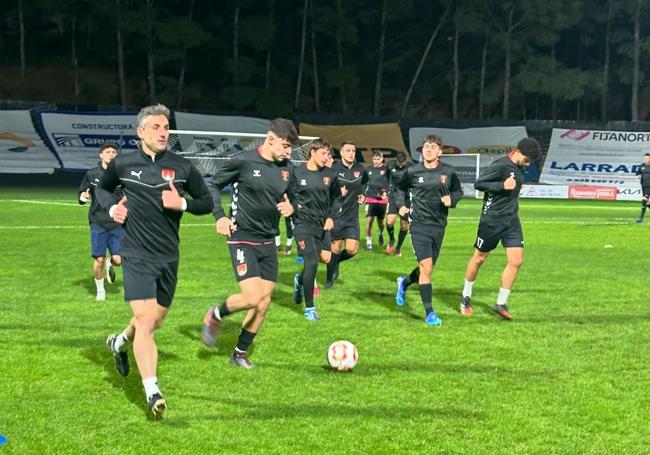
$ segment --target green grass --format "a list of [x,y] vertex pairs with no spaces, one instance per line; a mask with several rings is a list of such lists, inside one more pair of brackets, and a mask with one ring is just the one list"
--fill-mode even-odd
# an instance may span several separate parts
[[[465,267],[471,254],[480,206],[478,200],[463,200],[451,217],[441,255],[433,276],[434,305],[444,322],[441,328],[426,327],[417,289],[409,289],[405,310],[394,305],[394,280],[399,273],[408,273],[416,263],[409,247],[401,259],[364,251],[341,267],[341,278],[334,289],[323,292],[317,303],[322,320],[316,324],[305,321],[300,308],[291,303],[292,276],[298,269],[292,258],[281,258],[279,282],[266,322],[250,353],[258,368],[248,371],[231,366],[227,360],[239,333],[241,312],[225,321],[215,349],[204,348],[198,334],[204,310],[237,289],[224,240],[216,236],[211,217],[184,217],[179,282],[172,311],[156,338],[160,352],[158,379],[169,404],[167,419],[159,422],[147,419],[142,385],[132,358],[132,374],[124,380],[115,372],[112,357],[103,343],[108,334],[122,329],[131,315],[123,300],[120,275],[117,285],[107,285],[107,302],[95,303],[85,208],[74,205],[74,190],[11,190],[0,195],[0,433],[8,438],[0,453],[433,453],[504,454],[647,453],[650,446],[649,389],[650,328],[646,280],[650,257],[647,252],[648,225],[635,225],[638,203],[522,201],[521,215],[526,239],[526,260],[509,302],[514,318],[509,324],[491,314],[506,256],[500,248],[483,267],[474,289],[475,315],[464,319],[456,309]],[[336,373],[326,368],[326,347],[337,338],[355,342],[360,354],[359,366],[351,373]],[[32,204],[15,200],[68,203],[72,205]]]

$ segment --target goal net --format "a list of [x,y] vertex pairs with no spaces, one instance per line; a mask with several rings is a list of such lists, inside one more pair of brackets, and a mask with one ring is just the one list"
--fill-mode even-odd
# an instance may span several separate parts
[[[214,174],[221,160],[229,159],[250,150],[254,150],[264,142],[265,134],[179,130],[170,130],[168,148],[175,153],[190,159],[203,176],[210,176]],[[299,141],[293,149],[291,159],[295,162],[303,162],[308,160],[309,147],[311,142],[317,139],[317,137],[307,136],[299,136]]]

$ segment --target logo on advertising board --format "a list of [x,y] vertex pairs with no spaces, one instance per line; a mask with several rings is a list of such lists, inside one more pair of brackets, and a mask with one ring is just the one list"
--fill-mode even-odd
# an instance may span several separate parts
[[617,187],[591,186],[583,186],[569,185],[569,199],[584,199],[607,200],[617,200]]
[[79,135],[62,134],[58,133],[52,133],[52,136],[57,146],[62,147],[83,147],[84,145]]
[[512,151],[513,146],[507,145],[478,145],[480,146],[475,146],[468,149],[467,153],[471,154],[492,155],[501,155],[509,153]]
[[52,133],[52,137],[57,146],[62,148],[71,147],[79,148],[82,147],[90,147],[95,148],[106,142],[114,142],[122,149],[136,149],[138,146],[138,139],[134,136],[108,135],[86,134]]
[[577,141],[579,141],[586,138],[587,137],[591,134],[591,130],[580,130],[570,129],[561,134],[560,137],[563,138],[571,139]]

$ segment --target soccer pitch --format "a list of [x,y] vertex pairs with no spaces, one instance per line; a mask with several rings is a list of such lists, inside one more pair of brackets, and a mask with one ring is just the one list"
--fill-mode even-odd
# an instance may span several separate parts
[[[158,380],[169,406],[165,421],[149,421],[142,386],[131,352],[131,374],[124,380],[114,369],[114,360],[104,344],[107,335],[122,330],[131,314],[123,300],[121,269],[116,284],[107,285],[107,302],[94,302],[87,208],[76,205],[75,190],[5,189],[0,197],[0,434],[8,438],[0,453],[486,453],[595,453],[647,453],[650,446],[650,370],[650,314],[645,281],[650,265],[647,243],[650,226],[635,224],[639,203],[521,200],[521,216],[526,242],[525,262],[509,301],[513,322],[501,321],[492,311],[505,258],[502,248],[496,250],[482,269],[474,288],[474,315],[469,319],[458,313],[458,299],[476,231],[481,201],[465,198],[451,214],[440,258],[433,274],[434,307],[444,322],[440,328],[426,326],[417,287],[409,288],[404,309],[394,305],[395,278],[416,265],[407,237],[403,258],[390,257],[377,247],[341,265],[341,276],[332,290],[322,290],[316,302],[322,321],[305,321],[301,308],[291,302],[293,274],[300,270],[294,256],[280,258],[279,282],[266,321],[250,352],[257,369],[246,370],[229,365],[228,358],[239,333],[243,312],[225,320],[215,348],[204,347],[198,335],[204,311],[237,289],[224,239],[216,236],[212,217],[183,217],[179,282],[172,310],[156,337],[159,349]],[[359,364],[352,373],[336,373],[327,368],[326,348],[337,339],[351,340],[359,350]],[[319,282],[324,283],[324,267],[319,266]]]

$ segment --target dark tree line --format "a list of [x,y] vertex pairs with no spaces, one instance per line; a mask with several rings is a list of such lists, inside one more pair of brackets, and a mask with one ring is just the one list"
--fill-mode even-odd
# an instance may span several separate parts
[[365,116],[554,119],[599,120],[644,120],[648,117],[650,96],[645,77],[649,53],[650,4],[641,0],[171,0],[5,0],[5,13],[0,22],[0,99],[37,100],[82,105],[136,106],[159,100],[173,107],[198,110],[250,112],[265,116],[298,112],[323,112]]

